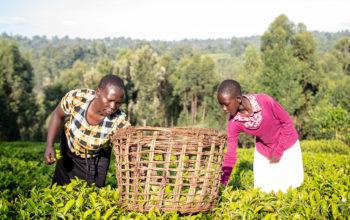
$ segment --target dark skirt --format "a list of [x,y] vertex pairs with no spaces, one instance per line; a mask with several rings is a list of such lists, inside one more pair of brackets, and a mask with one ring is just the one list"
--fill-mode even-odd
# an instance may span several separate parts
[[71,179],[78,178],[86,181],[90,186],[93,182],[97,187],[101,187],[105,186],[105,182],[110,161],[111,152],[111,148],[101,150],[96,157],[90,158],[82,158],[72,153],[68,146],[66,137],[64,133],[61,136],[61,141],[60,148],[62,157],[57,161],[56,167],[53,179],[52,184],[63,185],[70,183]]

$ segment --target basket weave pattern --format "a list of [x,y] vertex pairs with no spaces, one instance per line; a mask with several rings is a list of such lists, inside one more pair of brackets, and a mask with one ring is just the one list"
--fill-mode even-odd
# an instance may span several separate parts
[[117,183],[120,196],[120,205],[125,206],[129,210],[144,212],[154,208],[165,211],[178,211],[182,213],[191,213],[207,211],[211,209],[215,204],[217,198],[220,179],[224,145],[226,141],[226,135],[210,129],[188,128],[167,128],[145,127],[128,127],[130,128],[121,129],[114,133],[112,138],[115,157]]

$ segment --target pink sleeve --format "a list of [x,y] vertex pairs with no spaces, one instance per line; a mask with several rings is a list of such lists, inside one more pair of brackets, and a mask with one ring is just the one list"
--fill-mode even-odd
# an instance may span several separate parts
[[275,117],[280,121],[281,125],[281,132],[279,140],[272,153],[272,156],[279,159],[282,157],[283,153],[286,148],[286,143],[289,137],[295,133],[296,132],[291,118],[286,110],[284,110],[282,106],[276,101],[272,98],[271,99],[272,111]]
[[237,159],[237,150],[239,131],[237,127],[236,127],[232,121],[229,121],[227,125],[227,138],[228,136],[227,143],[227,151],[224,157],[224,161],[223,163],[222,170],[221,183],[225,185],[226,185],[230,177],[233,168],[236,163]]
[[227,151],[224,158],[223,166],[228,167],[234,167],[235,164],[237,159],[237,151],[238,141],[239,131],[234,123],[235,122],[229,121],[227,125]]

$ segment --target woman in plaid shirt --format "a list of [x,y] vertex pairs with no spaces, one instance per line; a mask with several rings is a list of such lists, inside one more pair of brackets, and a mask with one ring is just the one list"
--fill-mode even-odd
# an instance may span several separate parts
[[126,118],[126,114],[119,109],[123,101],[125,88],[122,79],[112,74],[103,77],[100,82],[97,90],[85,89],[78,89],[68,92],[62,99],[60,103],[54,111],[50,120],[48,131],[46,149],[44,155],[45,163],[52,164],[56,162],[56,157],[53,143],[55,138],[60,132],[63,125],[63,131],[61,135],[61,141],[60,146],[62,158],[57,161],[53,182],[59,185],[68,184],[72,178],[77,177],[86,181],[90,184],[94,183],[99,187],[104,186],[109,164],[111,152],[110,139],[111,132],[117,129],[125,127],[130,125]]

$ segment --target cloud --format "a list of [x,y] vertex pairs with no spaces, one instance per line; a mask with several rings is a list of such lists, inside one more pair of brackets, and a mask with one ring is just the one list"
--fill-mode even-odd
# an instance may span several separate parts
[[73,26],[77,25],[77,22],[70,20],[64,20],[62,23],[63,25],[68,26]]
[[0,16],[0,24],[9,25],[16,25],[28,23],[25,18],[21,17],[14,16],[8,17]]

